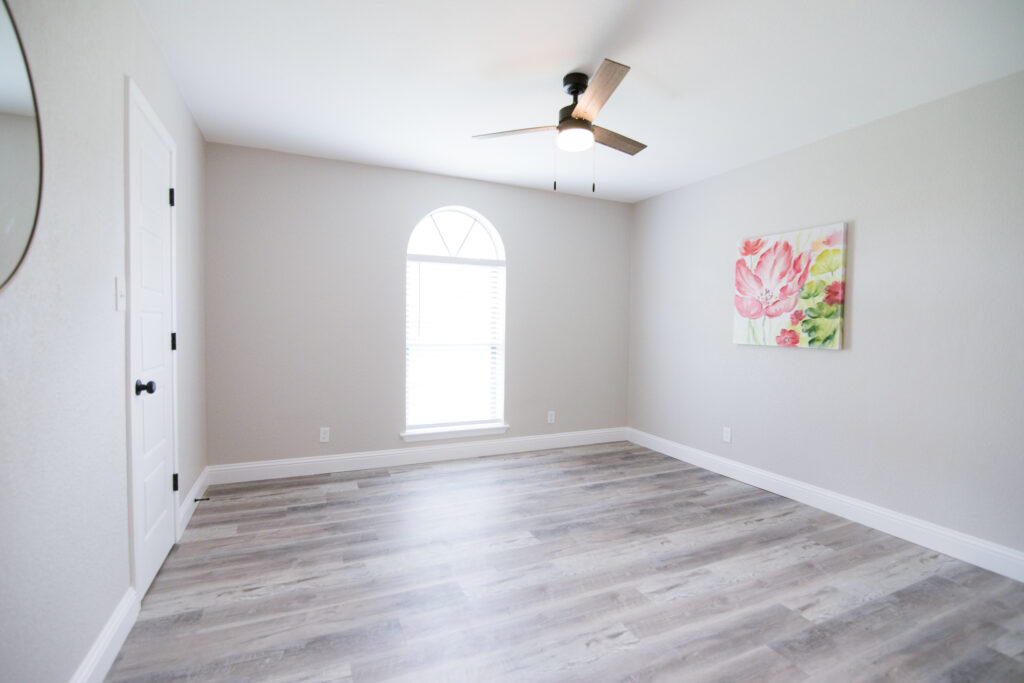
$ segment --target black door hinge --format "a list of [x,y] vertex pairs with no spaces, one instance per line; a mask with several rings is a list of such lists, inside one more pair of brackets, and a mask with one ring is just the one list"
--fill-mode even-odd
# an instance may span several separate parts
[[174,205],[175,207],[175,189],[173,188],[169,188],[169,205],[173,207]]
[[171,351],[176,350],[177,347],[176,342],[176,333],[172,331],[171,336]]
[[174,473],[172,476],[172,491],[178,491],[179,489],[178,477],[178,473]]

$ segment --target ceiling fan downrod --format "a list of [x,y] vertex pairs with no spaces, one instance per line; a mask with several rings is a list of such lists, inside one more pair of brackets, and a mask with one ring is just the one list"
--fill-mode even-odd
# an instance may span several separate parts
[[573,72],[563,76],[563,90],[573,98],[573,103],[561,108],[559,114],[559,123],[563,122],[567,119],[572,118],[572,114],[578,104],[579,96],[585,92],[588,86],[589,78],[586,74],[578,72]]

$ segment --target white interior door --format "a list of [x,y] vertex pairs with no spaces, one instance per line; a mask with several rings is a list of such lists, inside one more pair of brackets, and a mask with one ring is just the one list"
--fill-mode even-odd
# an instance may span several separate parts
[[128,182],[129,322],[130,504],[132,519],[132,553],[134,586],[141,597],[147,590],[174,542],[174,497],[171,492],[174,457],[173,373],[171,346],[173,307],[172,237],[173,215],[169,190],[173,187],[175,144],[133,82],[128,81]]

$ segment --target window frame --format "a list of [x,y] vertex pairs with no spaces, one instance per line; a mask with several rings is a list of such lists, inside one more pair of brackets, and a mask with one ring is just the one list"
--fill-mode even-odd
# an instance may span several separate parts
[[[478,212],[463,206],[444,206],[431,211],[414,226],[406,246],[406,299],[405,312],[406,332],[405,349],[406,354],[405,377],[405,429],[399,433],[402,439],[409,442],[504,434],[511,428],[505,419],[506,355],[507,332],[505,325],[507,314],[507,266],[503,241],[494,226]],[[497,392],[497,417],[493,419],[415,425],[409,426],[410,347],[409,328],[410,320],[409,307],[410,265],[414,263],[424,263],[495,267],[500,268],[502,281],[500,363]],[[436,216],[448,212],[460,213],[471,219],[469,229],[453,255]],[[415,253],[410,251],[418,231],[429,225],[426,221],[431,221],[449,255]],[[494,245],[496,259],[457,256],[472,232],[481,228]]]

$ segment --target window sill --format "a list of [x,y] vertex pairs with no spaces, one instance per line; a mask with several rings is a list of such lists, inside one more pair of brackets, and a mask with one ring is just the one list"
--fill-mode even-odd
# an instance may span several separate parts
[[475,425],[463,427],[447,427],[427,428],[408,430],[399,434],[405,442],[410,442],[446,439],[503,434],[511,427],[507,424],[495,423],[493,424]]

